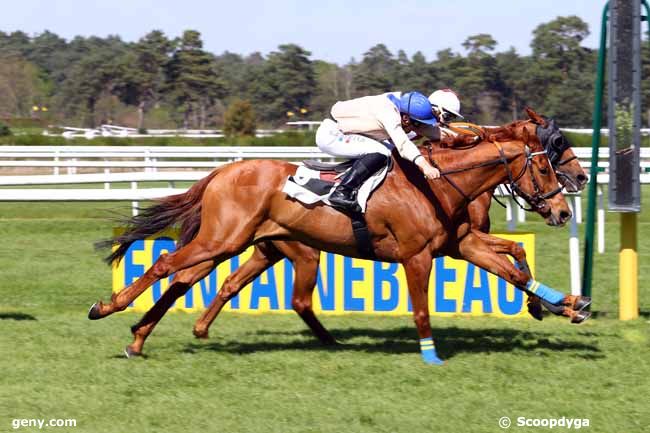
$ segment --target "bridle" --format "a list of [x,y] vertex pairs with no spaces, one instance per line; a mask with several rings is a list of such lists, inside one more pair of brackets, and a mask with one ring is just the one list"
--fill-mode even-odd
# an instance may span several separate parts
[[[546,193],[542,191],[534,175],[532,167],[532,162],[535,157],[547,154],[547,150],[532,152],[530,148],[526,143],[524,146],[524,153],[526,160],[519,173],[515,176],[512,171],[506,156],[500,143],[496,141],[491,141],[495,146],[499,153],[500,158],[462,168],[449,170],[441,170],[433,159],[431,143],[427,147],[429,162],[440,171],[441,177],[447,181],[463,198],[468,203],[474,200],[476,196],[467,195],[462,190],[448,175],[470,171],[475,169],[493,166],[504,165],[508,178],[508,184],[504,186],[517,205],[524,210],[529,211],[542,211],[546,206],[546,200],[558,194],[562,190],[562,186]],[[527,171],[529,171],[534,191],[532,195],[522,190],[519,184],[520,179],[524,176]],[[526,208],[516,198],[520,197],[530,204],[531,208]],[[498,203],[504,207],[506,206],[495,197]]]
[[562,161],[561,156],[571,145],[556,125],[554,119],[544,117],[547,126],[537,125],[536,134],[546,149],[550,149],[549,159],[554,170],[558,178],[561,178],[570,183],[577,188],[574,178],[562,171],[561,167],[577,159],[576,154],[563,160]]

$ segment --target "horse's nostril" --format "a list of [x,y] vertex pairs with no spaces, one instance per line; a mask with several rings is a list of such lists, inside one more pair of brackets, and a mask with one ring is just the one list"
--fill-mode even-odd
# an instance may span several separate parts
[[586,175],[581,174],[577,176],[577,180],[581,185],[587,182],[588,179]]
[[562,210],[559,215],[560,217],[560,221],[563,222],[564,222],[570,219],[572,215],[570,211]]

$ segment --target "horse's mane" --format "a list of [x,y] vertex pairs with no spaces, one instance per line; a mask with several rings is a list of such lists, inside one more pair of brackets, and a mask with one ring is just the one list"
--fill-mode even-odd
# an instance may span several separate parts
[[[516,128],[523,123],[527,121],[524,120],[518,120],[502,126],[488,127],[483,127],[484,135],[484,140],[492,142],[503,142],[517,140]],[[458,136],[450,136],[439,141],[426,141],[424,147],[431,146],[436,149],[466,150],[475,147],[478,143],[467,144],[465,138],[469,136],[456,135]]]
[[502,126],[492,127],[485,127],[484,130],[485,130],[487,139],[491,141],[497,141],[501,142],[516,139],[516,127],[525,121],[518,120]]

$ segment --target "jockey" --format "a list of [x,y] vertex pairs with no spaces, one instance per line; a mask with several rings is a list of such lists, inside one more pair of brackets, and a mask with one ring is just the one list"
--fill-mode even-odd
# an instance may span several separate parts
[[332,120],[327,118],[321,123],[316,135],[316,143],[320,150],[334,156],[352,159],[356,159],[351,168],[343,177],[340,183],[327,199],[335,208],[349,212],[358,212],[359,208],[356,199],[356,194],[362,183],[386,165],[390,157],[390,150],[380,141],[391,140],[401,157],[414,163],[428,179],[438,178],[441,174],[423,156],[407,134],[414,133],[427,126],[437,125],[438,121],[427,98],[419,92],[411,92],[405,93],[396,92],[373,96],[368,96],[346,101],[339,101],[331,109]]
[[462,119],[463,117],[460,113],[460,101],[456,93],[449,89],[440,89],[432,93],[428,98],[433,108],[434,112],[441,123],[447,123],[456,118]]

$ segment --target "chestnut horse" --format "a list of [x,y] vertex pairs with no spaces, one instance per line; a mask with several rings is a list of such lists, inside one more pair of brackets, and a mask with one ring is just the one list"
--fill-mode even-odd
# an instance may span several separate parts
[[[294,241],[267,241],[256,244],[252,257],[225,280],[217,296],[195,324],[193,331],[196,338],[208,338],[208,329],[226,303],[266,269],[285,257],[292,262],[296,273],[293,287],[292,306],[321,342],[326,344],[335,343],[334,339],[316,317],[312,309],[312,298],[320,257],[320,251]],[[542,144],[550,153],[550,160],[560,181],[568,191],[578,191],[584,187],[587,177],[572,151],[568,142],[552,119],[547,120],[531,109],[525,108],[530,120],[514,122],[502,128],[488,128],[486,133],[502,136],[509,134],[521,139],[525,128],[531,136],[538,134],[544,138]],[[205,262],[177,274],[171,282],[173,289],[165,292],[154,307],[132,329],[134,340],[126,349],[127,356],[140,355],[145,341],[169,307],[198,281],[214,269],[211,262]],[[489,210],[494,192],[489,190],[470,203],[468,209],[472,227],[479,234],[489,232]],[[516,243],[498,238],[499,245],[491,245],[496,252],[512,255],[522,270],[529,272],[524,249]],[[555,307],[546,303],[554,314],[572,315],[576,324],[590,316],[588,311],[574,313],[565,307]],[[529,292],[528,301],[529,312],[539,320],[543,319],[539,298]],[[200,210],[196,209],[195,218],[200,218]],[[184,287],[181,280],[185,281]]]
[[[447,171],[459,173],[453,187],[442,179],[426,181],[411,163],[396,157],[393,169],[368,203],[366,217],[376,258],[383,261],[401,263],[404,267],[424,362],[440,365],[432,340],[427,301],[427,290],[433,256],[444,255],[466,260],[495,274],[518,287],[525,287],[553,304],[567,306],[577,312],[587,304],[587,298],[562,294],[534,280],[491,249],[486,241],[493,237],[487,235],[477,236],[471,229],[466,203],[507,180],[550,225],[563,225],[572,215],[557,185],[557,180],[539,140],[529,141],[526,133],[525,139],[499,142],[484,141],[469,149],[422,149],[423,155]],[[158,232],[190,215],[194,207],[201,206],[200,226],[183,226],[181,239],[193,239],[173,253],[162,255],[142,277],[112,296],[111,303],[96,302],[89,311],[89,319],[98,319],[124,309],[151,285],[162,278],[204,262],[213,267],[255,243],[275,239],[296,240],[314,248],[348,256],[364,258],[359,251],[347,216],[329,207],[320,204],[307,206],[290,198],[281,191],[287,177],[295,173],[296,166],[287,162],[258,160],[237,162],[221,167],[193,186],[187,193],[169,197],[134,219],[129,230],[115,239],[117,247],[109,257],[111,262],[122,257],[132,242]],[[172,285],[167,292],[177,290]]]
[[[256,245],[252,257],[227,278],[219,292],[206,311],[197,320],[192,333],[198,338],[208,338],[208,330],[225,304],[264,271],[283,258],[288,258],[293,264],[296,273],[292,303],[292,307],[312,330],[317,338],[325,344],[334,343],[334,339],[315,316],[312,309],[312,298],[320,256],[320,252],[294,241],[269,241]],[[521,139],[525,129],[531,135],[542,136],[542,145],[551,152],[549,159],[561,184],[570,192],[578,192],[586,186],[587,176],[579,163],[568,142],[552,119],[548,120],[529,108],[525,108],[530,120],[514,122],[502,128],[486,128],[485,133],[495,136],[510,136]],[[489,210],[495,190],[484,193],[471,202],[468,207],[472,229],[479,236],[490,231]],[[499,238],[485,238],[496,252],[510,255],[524,272],[530,272],[524,249],[515,242]],[[147,315],[133,328],[134,342],[128,347],[131,354],[140,353],[145,340],[160,319]],[[556,307],[544,301],[545,306],[555,314],[571,317],[573,323],[581,323],[591,315],[588,311],[575,312],[565,307]],[[190,271],[192,275],[186,288],[187,290],[213,270],[207,264],[199,264]],[[528,300],[529,313],[538,320],[542,320],[542,311],[539,297],[529,293]]]

